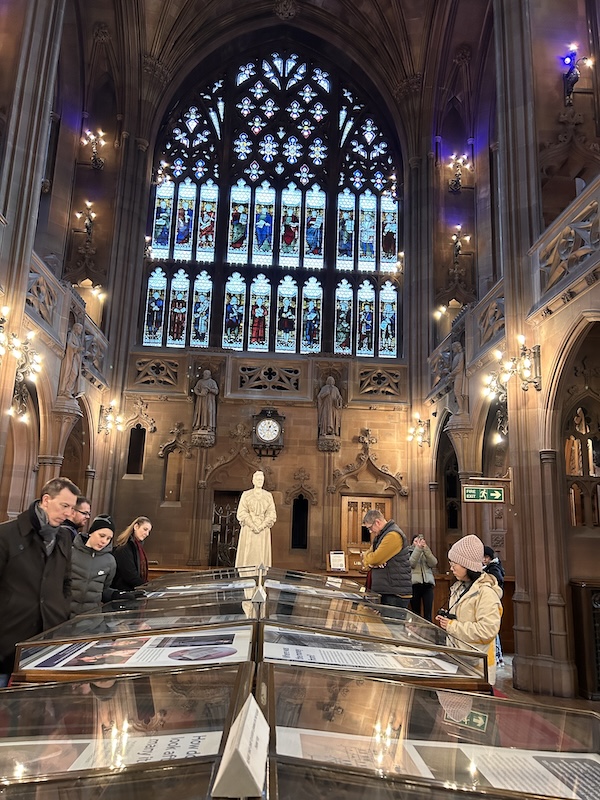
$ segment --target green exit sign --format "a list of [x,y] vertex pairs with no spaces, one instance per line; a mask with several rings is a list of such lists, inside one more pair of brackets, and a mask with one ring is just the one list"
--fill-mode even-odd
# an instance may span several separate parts
[[463,502],[495,502],[502,503],[506,500],[504,494],[505,490],[501,487],[483,486],[474,487],[472,486],[463,486]]

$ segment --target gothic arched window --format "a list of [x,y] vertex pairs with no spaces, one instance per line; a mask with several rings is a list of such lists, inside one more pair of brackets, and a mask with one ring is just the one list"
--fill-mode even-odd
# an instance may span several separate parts
[[400,297],[396,272],[401,224],[395,177],[400,167],[398,150],[365,89],[359,89],[349,77],[299,50],[270,49],[241,57],[200,84],[179,101],[165,121],[157,148],[151,205],[143,344],[171,347],[222,347],[235,350],[305,353],[329,352],[395,358],[400,354]]

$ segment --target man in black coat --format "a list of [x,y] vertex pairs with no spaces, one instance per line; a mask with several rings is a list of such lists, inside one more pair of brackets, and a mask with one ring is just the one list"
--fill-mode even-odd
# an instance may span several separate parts
[[0,618],[0,686],[6,685],[13,670],[16,644],[32,637],[67,620],[70,612],[70,590],[71,534],[61,524],[69,516],[80,494],[78,487],[67,478],[56,478],[47,482],[42,489],[40,499],[35,501],[15,519],[0,525],[0,607],[2,611]]

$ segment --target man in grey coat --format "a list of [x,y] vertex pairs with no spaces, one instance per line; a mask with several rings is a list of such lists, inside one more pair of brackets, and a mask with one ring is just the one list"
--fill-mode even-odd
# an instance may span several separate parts
[[79,488],[69,479],[61,477],[48,481],[42,489],[40,497],[15,519],[0,525],[0,607],[2,611],[0,618],[0,686],[6,686],[13,670],[16,644],[26,640],[68,619],[70,610],[71,562],[71,534],[61,524],[69,516],[80,494]]

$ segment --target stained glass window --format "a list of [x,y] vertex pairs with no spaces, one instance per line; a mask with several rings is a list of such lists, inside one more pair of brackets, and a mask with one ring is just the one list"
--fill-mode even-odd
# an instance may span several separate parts
[[[299,353],[329,352],[397,358],[401,351],[398,258],[402,231],[397,175],[402,174],[398,147],[375,89],[359,89],[333,65],[300,50],[273,47],[249,50],[225,64],[203,70],[203,80],[176,102],[162,126],[156,150],[153,191],[149,216],[151,254],[147,263],[146,310],[143,345],[210,347],[210,342],[229,349]],[[155,273],[157,259],[160,263],[161,286]]]
[[143,345],[162,345],[162,341],[164,322],[164,314],[165,298],[167,286],[167,279],[165,271],[159,267],[153,270],[148,280],[145,315],[145,325],[143,339]]

